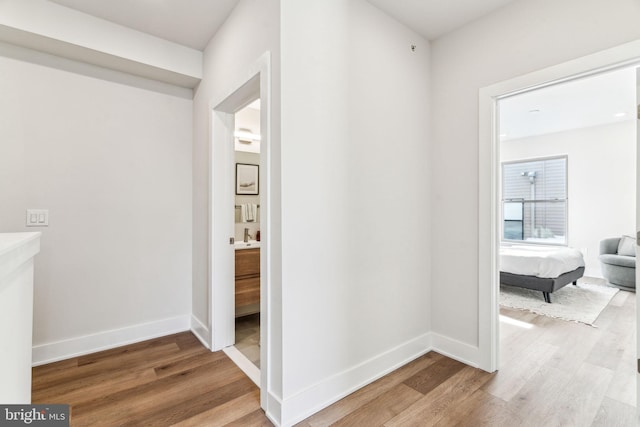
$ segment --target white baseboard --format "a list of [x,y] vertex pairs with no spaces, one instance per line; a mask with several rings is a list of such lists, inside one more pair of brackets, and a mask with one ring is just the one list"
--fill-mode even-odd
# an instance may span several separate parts
[[479,365],[480,355],[479,348],[432,332],[430,334],[431,350],[473,367],[478,367]]
[[171,334],[190,330],[190,315],[184,315],[160,320],[97,333],[56,342],[32,346],[32,365],[36,366],[109,349]]
[[[267,392],[267,407],[263,408],[268,419],[277,427],[281,427],[281,422],[282,402],[280,398],[269,392]],[[261,390],[261,393],[266,392]]]
[[191,331],[200,341],[206,348],[211,349],[211,345],[210,340],[211,334],[209,328],[205,325],[196,317],[192,313],[191,318]]
[[404,343],[394,348],[357,365],[352,368],[328,378],[290,397],[286,398],[281,402],[280,425],[285,426],[290,426],[299,422],[362,387],[374,381],[431,350],[429,333]]

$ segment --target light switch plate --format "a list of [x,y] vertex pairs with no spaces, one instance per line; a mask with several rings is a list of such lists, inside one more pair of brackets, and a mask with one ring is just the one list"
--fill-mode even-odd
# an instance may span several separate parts
[[26,227],[44,227],[48,226],[49,213],[48,209],[27,209],[26,216]]

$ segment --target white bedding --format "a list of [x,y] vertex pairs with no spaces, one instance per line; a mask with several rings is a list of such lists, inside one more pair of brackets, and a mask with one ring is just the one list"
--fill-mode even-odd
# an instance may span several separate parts
[[585,265],[582,253],[576,249],[570,248],[564,248],[522,245],[515,245],[511,246],[501,246],[500,251],[500,271],[514,274],[535,276],[542,278],[554,278]]

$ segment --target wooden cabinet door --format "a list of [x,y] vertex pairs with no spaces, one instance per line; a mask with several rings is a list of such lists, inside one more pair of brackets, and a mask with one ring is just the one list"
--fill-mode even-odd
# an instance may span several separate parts
[[236,280],[235,297],[235,306],[240,307],[252,304],[259,304],[260,300],[260,277],[250,277]]
[[[260,295],[260,248],[248,249],[235,251],[235,304],[237,316],[251,313],[259,311]],[[237,310],[243,306],[244,310]],[[255,307],[246,307],[253,305]]]
[[236,251],[235,258],[235,274],[236,278],[244,277],[245,276],[260,275],[260,248],[254,249],[245,249]]

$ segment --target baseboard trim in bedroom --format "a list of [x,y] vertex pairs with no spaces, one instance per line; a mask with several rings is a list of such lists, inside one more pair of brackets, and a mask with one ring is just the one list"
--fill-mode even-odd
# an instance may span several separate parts
[[191,325],[189,314],[130,326],[118,329],[105,331],[51,343],[37,345],[32,347],[32,365],[37,366],[114,348],[189,330]]
[[430,350],[430,344],[429,334],[424,334],[350,368],[321,381],[289,397],[282,399],[280,418],[282,426],[290,426],[297,423],[355,391],[393,371],[426,353]]

